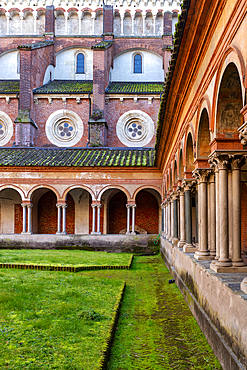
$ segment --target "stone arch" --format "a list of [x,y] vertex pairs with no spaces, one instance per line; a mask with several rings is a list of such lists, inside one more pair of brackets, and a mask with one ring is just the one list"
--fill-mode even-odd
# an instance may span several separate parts
[[132,32],[132,20],[130,12],[126,11],[124,15],[123,24],[123,32],[125,36],[130,36]]
[[153,234],[159,233],[159,229],[161,224],[161,208],[160,208],[162,197],[160,189],[155,189],[152,187],[147,186],[139,190],[135,198],[136,207],[135,224],[136,228],[135,231],[142,230],[142,233]]
[[148,188],[148,189],[152,189],[158,193],[161,199],[162,195],[162,190],[159,188],[155,186],[151,185],[144,185],[135,190],[134,194],[133,195],[133,200],[135,200],[138,193],[142,190],[144,190]]
[[61,197],[58,191],[53,187],[49,185],[45,185],[41,184],[41,185],[34,186],[33,188],[28,191],[27,195],[27,199],[32,201],[32,199],[33,195],[36,190],[46,188],[52,191],[56,194],[57,199],[60,200],[61,198]]
[[175,158],[174,162],[173,173],[173,183],[177,183],[178,179],[178,170],[177,161]]
[[179,153],[179,177],[180,181],[183,177],[184,170],[183,155],[183,150],[181,146]]
[[24,15],[23,26],[23,34],[26,35],[34,34],[34,29],[33,10],[30,8],[28,8],[23,11]]
[[224,71],[219,87],[219,90],[217,102],[216,118],[215,127],[216,136],[227,137],[233,137],[238,138],[238,133],[237,129],[241,126],[243,122],[243,118],[240,112],[243,106],[242,94],[241,87],[241,82],[239,74],[235,64],[233,63],[229,63]]
[[33,205],[32,210],[32,232],[38,234],[55,234],[57,231],[57,209],[56,205],[58,201],[59,196],[55,189],[49,186],[38,186],[33,189],[30,195],[30,199]]
[[237,46],[231,44],[226,50],[221,60],[219,67],[217,71],[214,90],[213,94],[212,113],[211,126],[210,128],[216,135],[217,131],[217,117],[218,103],[219,93],[223,77],[224,74],[229,64],[233,63],[238,73],[239,81],[240,81],[242,97],[242,101],[244,101],[245,95],[244,79],[245,73],[245,64],[244,59],[241,52]]
[[36,30],[36,34],[41,35],[43,35],[45,31],[45,8],[39,8],[38,10],[37,8],[37,13]]
[[197,135],[197,158],[203,159],[207,158],[211,151],[210,146],[210,140],[209,121],[209,117],[208,112],[206,108],[203,108],[202,112],[201,113],[199,123]]
[[65,201],[66,199],[67,194],[71,191],[75,189],[79,189],[87,191],[91,196],[93,201],[97,200],[96,199],[96,196],[94,192],[89,187],[82,185],[73,185],[69,187],[63,192],[61,199]]
[[117,185],[111,185],[107,186],[101,189],[98,195],[97,200],[100,201],[102,196],[105,191],[112,189],[117,189],[121,191],[126,195],[127,201],[131,200],[131,196],[128,190],[121,186]]
[[105,210],[105,214],[107,221],[105,227],[105,232],[111,234],[125,234],[127,226],[127,211],[126,206],[128,199],[126,193],[121,189],[113,187],[109,189],[103,194],[107,197],[104,204]]
[[61,8],[57,8],[55,14],[55,35],[64,35],[66,34],[65,27],[65,10]]
[[194,159],[194,153],[193,144],[193,140],[191,132],[189,132],[187,136],[185,150],[185,162],[186,172],[192,172],[194,168],[194,163],[193,165]]
[[1,191],[8,188],[15,190],[18,192],[23,202],[25,199],[25,195],[23,190],[22,189],[15,185],[3,185],[1,186],[0,187],[0,191]]
[[22,231],[22,208],[21,204],[23,200],[23,195],[18,187],[10,185],[10,186],[6,185],[0,187],[0,233],[4,234],[8,234],[21,233]]
[[4,9],[0,9],[0,35],[6,35],[7,31],[7,19],[5,15],[6,11]]

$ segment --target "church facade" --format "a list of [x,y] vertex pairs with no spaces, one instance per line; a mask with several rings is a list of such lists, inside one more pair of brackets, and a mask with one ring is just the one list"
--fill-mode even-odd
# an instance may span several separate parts
[[80,1],[56,2],[52,5],[39,1],[15,2],[2,3],[0,10],[0,148],[1,155],[0,206],[0,230],[2,234],[126,234],[157,234],[161,227],[161,173],[154,167],[156,128],[161,96],[172,48],[172,37],[178,17],[179,1],[159,2],[115,2],[104,5],[98,1],[88,2]]

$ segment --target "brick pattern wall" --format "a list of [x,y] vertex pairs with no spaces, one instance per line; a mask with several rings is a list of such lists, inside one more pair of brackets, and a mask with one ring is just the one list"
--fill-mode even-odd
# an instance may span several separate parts
[[168,11],[164,13],[164,35],[167,36],[172,35],[172,13]]
[[104,18],[103,33],[113,33],[113,7],[110,5],[105,5],[104,8]]
[[[14,233],[16,234],[20,234],[23,230],[23,209],[21,205],[22,204],[15,204],[14,207],[14,213],[15,211],[14,220]],[[27,228],[27,221],[26,223],[26,230]]]
[[247,251],[247,206],[246,208],[247,200],[247,187],[245,183],[242,183],[241,186],[241,250],[243,250]]
[[19,105],[20,109],[25,110],[31,109],[31,99],[32,93],[31,80],[32,60],[32,55],[31,50],[26,50],[22,49],[21,51],[20,49],[20,90]]
[[[51,190],[43,195],[40,199],[38,203],[38,234],[55,234],[57,231],[57,208],[56,206],[57,200],[56,196]],[[69,193],[67,197],[66,220],[66,230],[68,234],[74,234],[75,230],[75,208],[74,201],[71,195]]]
[[[153,99],[152,104],[149,105],[147,99],[142,99],[138,100],[138,103],[134,103],[134,99],[124,99],[122,104],[119,99],[110,99],[108,104],[106,106],[106,120],[108,125],[107,142],[107,146],[113,146],[124,147],[125,145],[121,143],[116,134],[116,126],[118,121],[122,114],[130,110],[140,110],[147,113],[151,117],[154,122],[155,129],[156,131],[156,125],[158,116],[160,101],[159,99]],[[155,133],[153,139],[145,146],[150,147],[155,146]]]
[[46,6],[45,15],[45,32],[50,33],[55,33],[55,19],[54,10],[54,6]]
[[127,208],[126,210],[127,199],[126,195],[122,192],[118,192],[117,194],[113,196],[109,203],[109,234],[119,234],[120,231],[126,228],[127,224]]
[[148,192],[144,190],[142,190],[137,194],[136,201],[136,225],[145,230],[150,234],[157,234],[159,231],[159,210],[158,203],[156,199],[153,195]]

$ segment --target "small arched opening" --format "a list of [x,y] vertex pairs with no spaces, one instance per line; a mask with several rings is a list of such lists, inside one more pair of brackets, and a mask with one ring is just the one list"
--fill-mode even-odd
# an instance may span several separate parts
[[22,201],[20,194],[15,189],[7,188],[0,191],[0,234],[19,234],[22,232],[23,220],[23,213],[21,205]]

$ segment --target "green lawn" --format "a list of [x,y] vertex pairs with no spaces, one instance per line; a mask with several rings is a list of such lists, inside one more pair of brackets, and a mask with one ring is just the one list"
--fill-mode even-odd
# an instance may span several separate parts
[[0,269],[0,369],[69,369],[77,370],[97,369],[110,331],[115,306],[124,283],[119,280],[110,280],[106,278],[97,278],[62,272],[52,272],[17,270],[6,270]]
[[78,250],[30,250],[26,249],[18,250],[13,250],[8,249],[4,250],[0,250],[0,263],[23,264],[51,265],[56,266],[90,266],[88,265],[101,266],[107,265],[116,266],[128,266],[131,256],[132,255],[125,253],[119,253],[93,252]]

